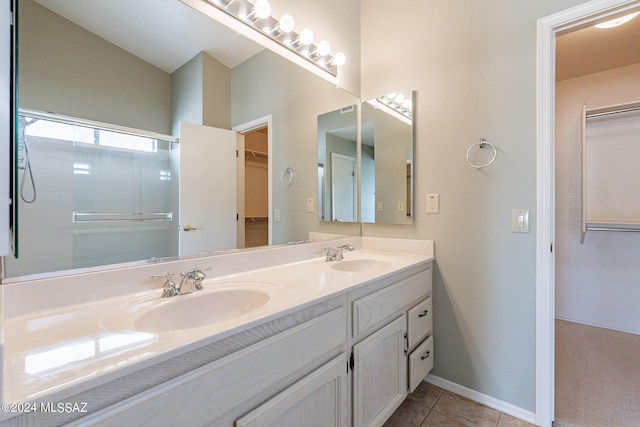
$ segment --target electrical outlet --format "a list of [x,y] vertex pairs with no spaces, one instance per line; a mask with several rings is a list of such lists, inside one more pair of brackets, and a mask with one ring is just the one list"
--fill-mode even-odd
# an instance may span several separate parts
[[438,214],[439,212],[439,194],[427,194],[426,197],[426,213],[431,214]]
[[377,202],[377,210],[378,212],[382,212],[384,210],[383,203],[384,202]]
[[399,212],[403,212],[404,210],[404,204],[401,200],[399,203],[398,201],[397,211]]

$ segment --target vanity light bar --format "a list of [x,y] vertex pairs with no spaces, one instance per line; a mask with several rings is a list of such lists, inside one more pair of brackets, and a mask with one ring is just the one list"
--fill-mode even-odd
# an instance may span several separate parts
[[[267,0],[257,0],[255,5],[247,0],[206,0],[207,2],[246,25],[252,28],[288,49],[307,61],[328,72],[335,77],[337,73],[337,67],[343,65],[346,59],[345,55],[341,51],[332,56],[328,51],[329,45],[327,41],[321,41],[317,45],[313,44],[313,33],[306,28],[298,33],[293,29],[293,19],[290,15],[286,14],[281,17],[280,21],[270,15],[270,6]],[[265,11],[269,12],[268,17]],[[259,7],[260,11],[255,9]]]

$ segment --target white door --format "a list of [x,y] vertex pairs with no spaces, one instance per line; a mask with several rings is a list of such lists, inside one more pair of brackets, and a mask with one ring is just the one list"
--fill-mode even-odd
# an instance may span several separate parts
[[331,153],[331,175],[332,197],[332,220],[343,222],[356,222],[356,194],[355,173],[356,169],[355,164],[355,158],[335,153]]
[[237,197],[236,182],[236,132],[228,130],[182,122],[180,122],[180,234],[179,252],[182,256],[236,248]]

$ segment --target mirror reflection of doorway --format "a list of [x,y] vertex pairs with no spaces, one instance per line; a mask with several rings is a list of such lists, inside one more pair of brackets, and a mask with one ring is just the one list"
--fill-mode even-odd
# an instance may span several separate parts
[[269,177],[268,126],[244,133],[244,226],[245,236],[244,247],[252,247],[269,245],[269,193],[268,189]]
[[331,153],[331,176],[333,220],[340,222],[355,222],[357,217],[356,208],[357,204],[356,199],[356,159],[352,157],[336,153]]

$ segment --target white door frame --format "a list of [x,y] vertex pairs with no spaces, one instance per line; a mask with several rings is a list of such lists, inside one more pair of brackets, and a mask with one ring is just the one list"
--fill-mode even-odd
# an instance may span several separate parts
[[[232,129],[238,133],[243,134],[265,127],[269,128],[267,133],[268,141],[268,222],[268,244],[273,245],[273,205],[273,139],[272,134],[273,130],[272,121],[272,115],[267,115],[233,127]],[[239,219],[244,222],[243,215],[239,215]]]
[[640,5],[640,0],[595,0],[538,20],[537,31],[537,197],[536,274],[536,424],[542,427],[550,427],[554,417],[554,404],[555,274],[554,254],[551,249],[554,241],[555,195],[555,140],[555,39],[557,35],[592,25],[594,21],[617,15]]

